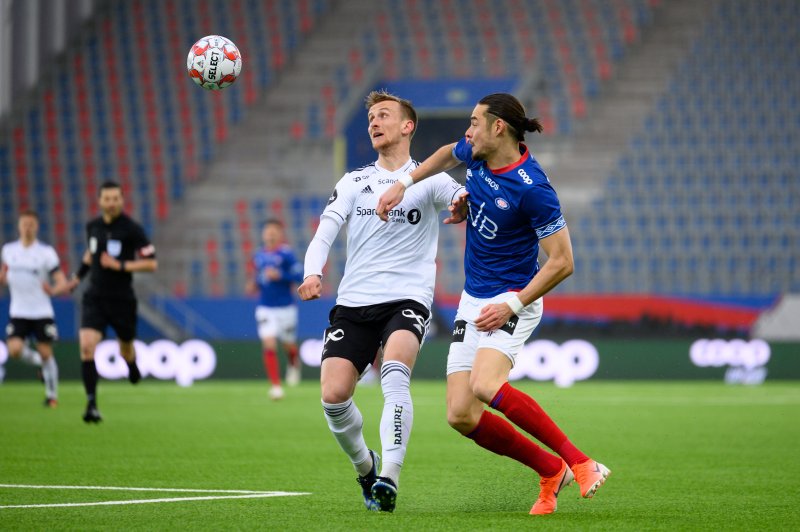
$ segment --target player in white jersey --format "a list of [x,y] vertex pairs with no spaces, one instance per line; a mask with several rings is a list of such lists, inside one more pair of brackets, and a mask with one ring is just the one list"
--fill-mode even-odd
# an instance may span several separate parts
[[[409,102],[385,92],[375,91],[367,97],[368,133],[379,158],[374,163],[344,175],[337,184],[321,217],[319,227],[306,253],[304,280],[298,291],[303,301],[320,297],[322,272],[330,247],[342,226],[347,225],[347,260],[336,303],[330,314],[330,327],[326,329],[321,368],[321,391],[323,408],[330,430],[357,470],[365,504],[369,510],[394,511],[397,489],[413,421],[413,407],[410,392],[410,375],[428,328],[435,279],[439,213],[448,207],[465,189],[443,172],[434,176],[420,187],[410,190],[404,201],[388,214],[389,223],[385,224],[375,216],[378,197],[399,178],[417,166],[410,156],[410,143],[417,124],[416,112]],[[378,475],[380,457],[366,446],[362,431],[362,416],[352,399],[359,376],[369,368],[381,347],[383,351],[381,384],[385,402],[380,424],[383,464]]]
[[[45,406],[53,407],[57,405],[58,369],[51,344],[57,339],[57,331],[54,319],[54,312],[50,297],[68,292],[67,278],[60,268],[59,258],[52,247],[37,240],[38,218],[35,212],[25,211],[20,214],[18,221],[19,240],[5,244],[1,251],[0,284],[8,284],[11,299],[9,313],[10,320],[6,328],[8,352],[10,356],[40,367],[46,390]],[[30,338],[35,339],[36,349],[25,343]]]
[[[453,428],[493,453],[511,457],[540,474],[540,493],[530,512],[535,515],[554,513],[560,491],[576,478],[583,497],[592,497],[611,471],[577,449],[533,398],[510,385],[507,379],[519,351],[542,317],[542,297],[573,272],[572,246],[558,199],[546,175],[523,142],[525,131],[542,131],[539,121],[526,117],[522,104],[510,94],[492,94],[481,99],[471,114],[470,125],[462,141],[442,147],[407,176],[402,177],[380,200],[377,214],[384,218],[415,187],[405,188],[426,177],[452,168],[462,162],[467,165],[467,198],[452,207],[456,221],[468,218],[465,254],[465,286],[457,312],[447,369],[448,421]],[[486,405],[504,414],[513,423],[549,447],[558,457],[541,449],[502,418],[485,409]],[[537,259],[540,245],[549,257],[540,270]]]

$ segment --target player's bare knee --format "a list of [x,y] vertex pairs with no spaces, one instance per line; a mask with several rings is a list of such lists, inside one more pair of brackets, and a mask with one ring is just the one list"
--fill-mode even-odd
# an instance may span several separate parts
[[474,419],[470,412],[464,411],[448,410],[447,417],[448,424],[454,429],[463,435],[466,435],[473,431],[477,424],[477,420]]
[[9,356],[16,359],[20,357],[23,351],[24,343],[16,337],[7,339],[7,345],[6,345]]
[[88,343],[82,343],[80,347],[80,356],[82,361],[94,360],[94,354],[97,343],[90,342]]
[[323,402],[330,404],[339,404],[346,401],[352,397],[354,390],[354,384],[351,385],[341,380],[333,379],[324,379],[321,383],[321,398]]
[[476,398],[486,404],[490,404],[502,384],[494,381],[494,379],[482,378],[480,374],[473,372],[470,378],[470,387]]

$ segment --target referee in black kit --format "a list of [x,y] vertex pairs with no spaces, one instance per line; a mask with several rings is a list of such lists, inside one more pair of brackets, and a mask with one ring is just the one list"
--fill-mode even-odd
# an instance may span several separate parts
[[97,390],[98,374],[94,359],[95,349],[109,325],[115,332],[119,343],[120,353],[128,365],[130,382],[135,384],[141,377],[136,361],[134,345],[137,323],[137,301],[132,286],[132,272],[154,272],[157,268],[155,249],[138,223],[122,212],[123,198],[119,184],[107,180],[101,185],[99,193],[99,205],[102,215],[88,222],[86,227],[88,247],[79,270],[70,281],[73,290],[88,273],[89,284],[82,298],[82,314],[79,335],[83,382],[87,396],[87,405],[83,420],[88,423],[101,421],[101,416],[97,408]]

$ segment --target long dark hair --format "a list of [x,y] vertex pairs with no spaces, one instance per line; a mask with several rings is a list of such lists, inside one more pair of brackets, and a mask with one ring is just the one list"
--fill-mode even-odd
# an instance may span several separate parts
[[493,115],[507,123],[518,141],[523,141],[525,132],[530,131],[542,132],[543,128],[540,122],[537,118],[527,118],[524,108],[517,98],[510,94],[504,93],[495,93],[482,98],[478,103],[487,106],[486,112]]

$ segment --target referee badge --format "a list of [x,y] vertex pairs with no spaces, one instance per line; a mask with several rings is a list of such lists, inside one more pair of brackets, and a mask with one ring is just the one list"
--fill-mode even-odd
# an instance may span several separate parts
[[122,244],[120,240],[115,240],[111,239],[108,240],[106,248],[109,255],[113,257],[118,257],[122,250]]

